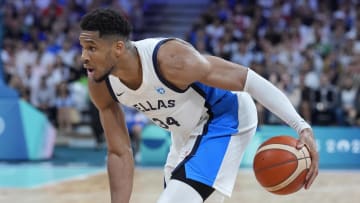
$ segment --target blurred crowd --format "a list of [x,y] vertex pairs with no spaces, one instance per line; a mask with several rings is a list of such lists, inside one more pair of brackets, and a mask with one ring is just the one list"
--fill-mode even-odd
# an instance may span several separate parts
[[[183,37],[203,53],[216,55],[251,68],[268,79],[285,92],[293,104],[308,122],[317,125],[337,125],[360,126],[360,2],[353,0],[333,0],[329,1],[309,0],[219,0],[211,2],[205,12],[200,14],[189,33]],[[86,80],[81,61],[81,49],[78,39],[80,17],[88,11],[101,6],[108,6],[123,11],[132,23],[134,28],[133,39],[137,41],[137,33],[142,31],[144,1],[134,0],[8,0],[1,7],[4,29],[1,55],[6,83],[17,91],[22,98],[45,113],[61,132],[72,132],[74,125],[83,122],[83,112],[90,112],[90,123],[99,144],[103,142],[101,126],[96,115],[96,109],[92,106],[87,93]],[[125,108],[129,130],[135,141],[134,148],[138,148],[139,133],[148,120],[132,110]],[[261,124],[277,124],[282,122],[258,104],[258,112]]]
[[[96,108],[91,103],[88,96],[86,73],[82,67],[81,56],[81,49],[78,38],[80,30],[79,23],[81,17],[87,12],[95,8],[107,6],[123,12],[133,23],[134,30],[137,31],[142,21],[142,9],[141,1],[133,0],[48,0],[6,0],[0,5],[3,24],[3,37],[1,55],[5,82],[19,93],[20,97],[45,113],[58,130],[58,134],[66,135],[73,133],[77,125],[85,123],[91,127],[99,145],[103,143],[103,134]],[[129,115],[129,127],[139,120],[134,111],[127,111]],[[135,130],[132,134],[137,134],[139,130]]]
[[[310,123],[316,125],[335,125],[360,126],[360,2],[356,0],[261,0],[254,1],[248,0],[214,0],[212,3],[194,24],[191,31],[187,36],[187,40],[203,53],[213,54],[251,68],[269,80],[278,87],[283,90],[300,113]],[[257,103],[260,124],[277,124],[282,122],[276,116],[270,113],[261,105]]]

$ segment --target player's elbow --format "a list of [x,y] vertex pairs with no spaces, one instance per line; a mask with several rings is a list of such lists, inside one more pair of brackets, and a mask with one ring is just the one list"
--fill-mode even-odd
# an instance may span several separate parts
[[211,64],[209,60],[203,56],[199,56],[201,57],[192,58],[190,57],[185,60],[185,64],[184,66],[191,70],[197,70],[196,72],[201,75],[203,76],[201,77],[206,77],[211,71]]
[[127,147],[125,148],[120,150],[116,150],[108,149],[107,156],[108,160],[120,160],[122,162],[123,162],[122,160],[131,160],[132,156],[132,149]]
[[122,158],[122,157],[127,156],[132,156],[132,149],[130,145],[126,144],[117,144],[116,146],[112,146],[111,144],[107,146],[108,150],[107,149],[108,156],[114,156]]

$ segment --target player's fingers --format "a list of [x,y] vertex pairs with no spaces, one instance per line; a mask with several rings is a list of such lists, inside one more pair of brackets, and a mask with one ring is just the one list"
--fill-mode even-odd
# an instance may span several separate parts
[[299,149],[301,149],[305,144],[311,152],[314,148],[315,150],[314,139],[313,133],[311,129],[306,129],[301,132],[296,146],[298,150]]
[[299,149],[300,149],[306,145],[309,145],[310,139],[309,141],[309,137],[305,135],[306,136],[300,136],[297,142],[296,148]]
[[312,161],[312,163],[309,169],[308,173],[306,177],[305,189],[309,189],[312,184],[316,178],[318,174],[318,154],[315,152],[311,153]]
[[303,141],[302,140],[298,140],[296,147],[298,149],[300,149],[304,147],[305,145]]
[[306,178],[305,189],[309,189],[313,183],[316,178],[318,174],[318,168],[316,167],[311,167],[308,173]]
[[296,147],[297,149],[301,149],[302,148],[306,145],[307,141],[305,137],[306,136],[300,136],[300,137],[297,142]]

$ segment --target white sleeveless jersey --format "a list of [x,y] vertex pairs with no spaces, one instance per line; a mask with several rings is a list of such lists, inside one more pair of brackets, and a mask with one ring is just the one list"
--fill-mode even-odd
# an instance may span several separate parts
[[162,44],[171,39],[163,38],[152,38],[133,42],[140,56],[142,72],[142,82],[139,88],[135,90],[130,89],[116,77],[110,74],[105,80],[113,99],[129,107],[133,107],[142,112],[157,125],[171,132],[172,138],[172,145],[165,168],[173,169],[182,165],[186,167],[186,177],[213,187],[225,194],[230,195],[233,188],[243,151],[243,147],[238,147],[239,143],[243,143],[241,136],[233,136],[256,128],[256,119],[250,119],[249,115],[256,115],[256,109],[250,97],[243,100],[241,94],[205,85],[199,82],[192,83],[186,90],[182,90],[173,85],[162,76],[158,68],[157,53]]
[[207,109],[204,105],[206,100],[197,91],[192,88],[189,88],[185,91],[180,90],[170,84],[159,74],[157,66],[157,52],[162,43],[170,39],[154,38],[133,42],[139,54],[142,67],[142,85],[136,90],[130,89],[125,85],[116,77],[111,75],[107,78],[115,99],[126,106],[134,107],[145,114],[156,124],[161,127],[174,133],[189,134],[195,133],[200,135],[201,133],[198,128],[196,132],[196,126],[201,124],[201,120],[206,120],[201,116],[207,116]]
[[[170,40],[175,40],[172,38],[151,38],[133,42],[139,54],[142,68],[142,83],[138,89],[134,90],[129,88],[113,75],[109,75],[106,81],[111,94],[115,100],[127,106],[135,108],[147,115],[147,117],[159,126],[173,133],[183,135],[181,136],[198,135],[203,134],[205,125],[209,123],[209,119],[223,115],[227,112],[237,109],[237,102],[236,95],[229,91],[216,88],[210,87],[198,82],[194,83],[185,90],[181,90],[167,81],[160,73],[158,67],[157,56],[158,50],[163,43]],[[221,123],[217,123],[219,133],[225,133],[232,134],[237,132],[237,123],[229,122],[224,118]],[[229,109],[229,105],[234,107]],[[238,113],[234,111],[234,115]]]

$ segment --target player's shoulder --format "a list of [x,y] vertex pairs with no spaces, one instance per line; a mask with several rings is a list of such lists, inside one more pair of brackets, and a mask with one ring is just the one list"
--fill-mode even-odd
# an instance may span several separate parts
[[185,61],[192,60],[193,56],[196,51],[196,49],[189,43],[179,38],[167,38],[162,41],[161,46],[158,51],[158,58],[166,59],[170,59],[170,63],[171,63],[175,62],[173,60],[175,59]]
[[163,47],[163,45],[174,44],[180,44],[184,45],[191,46],[189,43],[179,38],[173,37],[156,37],[152,38],[146,38],[141,40],[135,41],[132,42],[138,47],[140,46],[144,46],[151,45],[156,46],[160,48],[161,47]]
[[147,38],[135,41],[133,41],[134,44],[138,46],[148,45],[155,44],[155,45],[160,42],[164,40],[166,40],[169,38],[160,37],[156,37],[158,38]]

